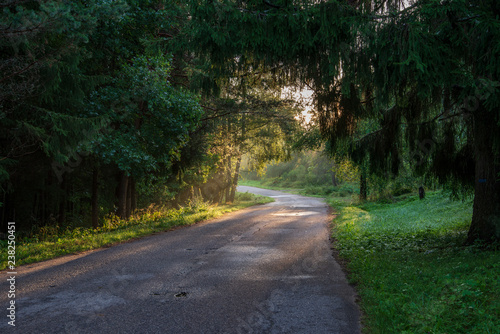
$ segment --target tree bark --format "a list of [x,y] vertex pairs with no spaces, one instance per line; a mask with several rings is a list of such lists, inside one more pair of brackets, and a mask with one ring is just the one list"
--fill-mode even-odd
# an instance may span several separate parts
[[219,205],[223,204],[223,200],[224,194],[222,190],[218,190],[216,193],[215,198],[215,203],[217,203]]
[[130,207],[132,214],[137,208],[137,200],[136,183],[134,179],[135,178],[130,178],[129,182],[129,186],[131,189],[131,209]]
[[2,201],[2,205],[0,208],[1,213],[0,226],[2,230],[3,231],[6,226],[6,218],[5,220],[7,208],[6,193],[4,189],[2,193],[3,197]]
[[494,127],[490,118],[487,112],[481,110],[474,114],[474,143],[475,165],[475,186],[472,221],[468,234],[467,242],[471,243],[479,239],[490,242],[500,239],[500,184],[499,180],[500,166],[495,160],[495,153],[493,150]]
[[239,155],[236,164],[235,169],[235,173],[232,181],[230,197],[230,201],[231,203],[234,202],[237,184],[238,182],[239,172],[241,164],[241,155]]
[[123,219],[124,219],[128,218],[126,217],[127,211],[126,213],[127,205],[128,182],[129,177],[128,176],[125,171],[120,171],[119,174],[118,178],[117,197],[117,216]]
[[225,183],[224,182],[225,188],[224,190],[225,194],[225,202],[226,204],[230,202],[230,193],[232,182],[232,173],[231,166],[232,162],[231,160],[231,156],[229,156],[227,160],[227,173]]
[[98,184],[99,172],[98,168],[93,169],[92,185],[91,206],[91,217],[92,225],[93,229],[94,229],[98,228],[99,224],[99,218],[98,197]]
[[129,176],[127,190],[126,207],[125,212],[126,210],[126,218],[127,220],[130,218],[131,212],[131,208],[132,196],[131,189],[132,191],[131,182],[132,178],[130,177]]
[[63,177],[61,185],[62,194],[63,194],[62,198],[60,198],[59,205],[58,221],[58,225],[61,226],[63,225],[65,220],[66,220],[66,212],[67,192],[67,183],[65,175],[61,176]]
[[333,186],[336,187],[338,186],[338,183],[335,172],[332,171],[331,173],[332,183]]
[[[232,202],[230,198],[231,189],[233,177],[232,176],[232,145],[228,145],[229,153],[227,159],[227,171],[226,180],[224,184],[225,186],[225,202],[226,204]],[[227,119],[227,134],[230,139],[231,137],[231,120],[230,115]]]
[[366,177],[363,171],[360,174],[360,194],[359,196],[360,200],[367,200],[367,184]]

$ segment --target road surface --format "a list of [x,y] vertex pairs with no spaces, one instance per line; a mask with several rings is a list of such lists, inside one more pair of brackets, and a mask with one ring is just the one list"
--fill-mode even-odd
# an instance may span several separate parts
[[274,203],[252,207],[192,226],[93,251],[17,268],[16,287],[16,327],[9,326],[6,271],[2,272],[0,303],[3,307],[0,328],[1,333],[210,333],[330,333],[360,333],[359,314],[353,290],[347,283],[341,268],[332,257],[328,235],[328,208],[322,200],[274,191],[240,186],[238,190],[274,197]]

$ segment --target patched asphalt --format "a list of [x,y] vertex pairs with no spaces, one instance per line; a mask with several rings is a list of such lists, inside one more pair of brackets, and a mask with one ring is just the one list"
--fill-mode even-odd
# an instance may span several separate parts
[[7,271],[2,272],[0,286],[0,305],[4,305],[0,325],[1,333],[271,333],[344,333],[349,334],[360,333],[360,315],[353,288],[348,284],[340,266],[335,260],[330,249],[328,208],[323,200],[257,188],[240,186],[238,190],[274,197],[275,202],[252,207],[188,227],[147,237],[115,246],[17,268],[16,283],[16,327],[7,325],[8,290]]

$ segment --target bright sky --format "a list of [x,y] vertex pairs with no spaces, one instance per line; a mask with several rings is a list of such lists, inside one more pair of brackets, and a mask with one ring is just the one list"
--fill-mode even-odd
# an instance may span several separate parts
[[311,113],[312,107],[312,99],[313,91],[309,89],[303,89],[299,91],[295,91],[289,88],[285,88],[281,94],[282,98],[290,98],[290,94],[293,100],[300,102],[302,102],[304,106],[304,110],[302,111],[302,115],[304,116],[306,123],[309,123],[312,115]]

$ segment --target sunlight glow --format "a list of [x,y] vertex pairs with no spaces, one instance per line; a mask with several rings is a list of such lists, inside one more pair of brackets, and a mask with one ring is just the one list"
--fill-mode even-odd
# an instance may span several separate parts
[[309,89],[305,88],[298,90],[292,87],[285,87],[280,95],[284,99],[291,99],[297,102],[298,105],[302,110],[301,116],[297,116],[297,119],[302,120],[303,124],[309,124],[311,120],[312,116],[313,102],[313,91]]

